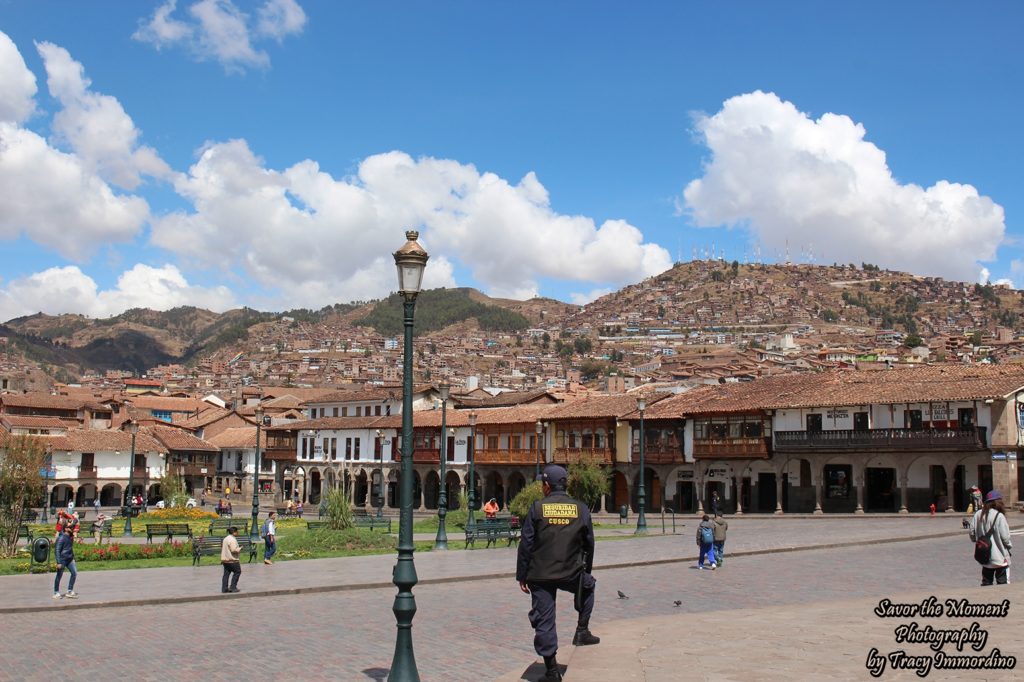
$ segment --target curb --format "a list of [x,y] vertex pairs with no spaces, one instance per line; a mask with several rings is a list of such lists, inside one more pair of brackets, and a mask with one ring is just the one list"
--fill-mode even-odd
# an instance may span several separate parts
[[[122,600],[52,604],[35,606],[0,607],[0,614],[18,614],[70,610],[182,604],[218,600],[258,598],[279,596],[393,588],[394,582],[381,582],[285,588],[244,593],[224,594],[219,593],[178,597]],[[730,557],[751,556],[896,543],[963,536],[964,530],[957,531],[921,535],[909,537],[901,537],[800,546],[792,546],[731,552]],[[691,562],[698,558],[695,554],[674,558],[635,561],[596,565],[594,571],[600,571]],[[428,585],[515,578],[515,571],[418,580],[418,585]]]

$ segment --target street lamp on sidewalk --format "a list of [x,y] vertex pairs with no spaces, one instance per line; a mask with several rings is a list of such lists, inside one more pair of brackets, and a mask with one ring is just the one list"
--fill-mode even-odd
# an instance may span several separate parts
[[132,537],[132,522],[131,522],[133,510],[131,501],[131,497],[133,485],[133,476],[135,465],[135,458],[136,438],[139,428],[138,422],[133,419],[128,422],[128,428],[131,435],[130,458],[128,485],[125,497],[125,515],[126,519],[123,537]]
[[435,541],[434,550],[444,550],[448,549],[445,521],[447,510],[446,471],[447,445],[446,422],[446,408],[451,386],[446,382],[442,381],[438,387],[439,396],[442,401],[440,459],[440,490],[438,508],[438,529]]
[[388,679],[392,682],[419,682],[419,677],[412,643],[412,622],[417,610],[412,589],[418,581],[414,564],[414,549],[412,528],[413,478],[413,428],[412,405],[413,377],[413,331],[415,302],[421,287],[423,273],[429,256],[417,241],[419,235],[417,231],[406,231],[407,243],[394,254],[399,280],[399,292],[404,300],[404,347],[403,370],[402,443],[398,556],[393,575],[393,582],[398,589],[393,608],[397,623],[396,645]]
[[475,492],[475,474],[474,470],[475,450],[475,427],[477,419],[477,414],[471,410],[468,419],[471,430],[468,452],[469,465],[468,476],[468,486],[467,502],[468,506],[466,530],[471,533],[475,531],[476,525],[474,512]]
[[261,452],[261,430],[265,413],[262,405],[258,405],[255,409],[255,416],[257,428],[256,435],[256,447],[254,461],[253,484],[252,515],[251,522],[250,539],[252,543],[257,543],[259,540],[258,518],[259,514],[259,476]]
[[646,497],[644,480],[645,474],[645,465],[644,461],[645,453],[644,412],[646,406],[646,402],[644,398],[637,399],[637,405],[640,415],[640,437],[639,441],[640,449],[640,474],[638,492],[638,505],[639,509],[635,534],[647,534],[647,527],[645,515]]

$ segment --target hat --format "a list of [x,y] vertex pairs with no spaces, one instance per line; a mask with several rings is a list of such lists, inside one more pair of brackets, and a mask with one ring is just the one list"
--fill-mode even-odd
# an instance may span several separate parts
[[544,469],[542,475],[542,481],[549,483],[552,487],[559,488],[565,488],[567,484],[567,471],[561,466],[553,464],[549,464]]
[[1003,499],[1001,493],[997,490],[991,490],[986,496],[985,501],[990,502]]

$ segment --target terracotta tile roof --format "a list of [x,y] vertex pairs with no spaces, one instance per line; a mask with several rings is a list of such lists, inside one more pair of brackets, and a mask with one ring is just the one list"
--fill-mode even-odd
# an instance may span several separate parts
[[46,393],[28,393],[26,394],[0,394],[0,404],[6,406],[24,408],[55,409],[72,410],[87,409],[102,411],[110,411],[107,407],[100,404],[93,398],[84,396],[69,396],[53,395]]
[[153,436],[170,451],[199,451],[214,452],[219,451],[217,447],[197,437],[188,430],[167,426],[153,426],[140,429],[140,433],[145,432]]
[[[112,430],[79,429],[68,431],[66,435],[51,437],[47,439],[53,451],[80,452],[121,451],[127,453],[131,451],[131,435],[128,431]],[[168,449],[141,429],[136,438],[136,452],[148,452],[167,453]]]
[[[640,394],[628,394],[604,395],[591,394],[576,400],[571,400],[555,407],[549,411],[546,419],[556,420],[590,418],[620,418],[635,411],[638,407],[636,402]],[[655,396],[646,396],[649,403],[655,400]]]
[[288,394],[269,400],[264,401],[262,404],[265,409],[268,408],[278,410],[283,410],[299,408],[304,403],[301,399],[293,395]]
[[291,395],[297,398],[301,401],[313,401],[323,396],[338,392],[338,389],[332,388],[307,388],[285,387],[265,387],[262,392],[264,399],[271,399],[287,395]]
[[139,395],[126,397],[123,402],[135,409],[184,412],[197,412],[210,405],[199,399]]
[[380,416],[370,416],[368,417],[326,417],[308,420],[297,421],[286,426],[290,429],[308,429],[331,430],[377,428],[380,421],[387,418]]
[[663,418],[720,412],[746,412],[770,409],[794,409],[803,408],[978,400],[1006,398],[1024,388],[1024,365],[937,365],[933,366],[911,366],[885,371],[871,371],[833,370],[817,373],[788,374],[765,378],[752,382],[730,383],[703,387],[673,396],[649,408],[644,417]]
[[232,410],[224,409],[216,407],[212,407],[202,411],[197,415],[194,414],[190,415],[176,414],[172,416],[173,424],[180,425],[193,429],[197,429],[220,420],[232,414]]
[[484,398],[468,397],[453,397],[462,408],[481,407],[501,407],[534,403],[551,404],[556,404],[559,400],[546,389],[541,389],[532,391],[514,391],[504,392]]
[[[305,400],[302,404],[306,406],[334,403],[361,401],[378,401],[383,402],[388,399],[401,400],[404,387],[400,386],[382,386],[364,387],[352,390],[340,390],[312,399]],[[413,395],[434,389],[430,384],[421,384],[413,386]]]
[[[209,443],[217,449],[226,449],[233,448],[237,449],[256,448],[256,426],[250,427],[236,427],[227,429],[209,439]],[[265,448],[267,443],[266,438],[266,430],[262,430],[260,436],[261,444],[261,448]]]
[[18,427],[25,428],[76,428],[80,426],[78,420],[67,420],[56,417],[44,416],[4,415],[0,415],[0,422],[9,428],[14,428]]

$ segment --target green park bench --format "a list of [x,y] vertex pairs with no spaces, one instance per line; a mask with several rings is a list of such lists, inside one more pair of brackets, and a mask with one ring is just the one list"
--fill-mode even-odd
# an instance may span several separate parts
[[490,547],[500,539],[507,539],[507,546],[519,541],[519,529],[512,526],[511,519],[492,519],[478,522],[472,530],[467,527],[465,533],[466,541],[465,548],[473,546],[476,540],[486,540],[486,547]]
[[[202,556],[220,556],[224,536],[204,536],[192,539],[193,561],[193,566],[198,565]],[[243,553],[248,552],[249,556],[247,563],[251,563],[256,559],[259,543],[255,543],[247,536],[238,535],[236,538]]]
[[189,538],[193,537],[189,524],[185,523],[146,523],[146,528],[147,542],[152,542],[153,537],[165,537],[168,542],[172,540],[174,536],[180,536]]

